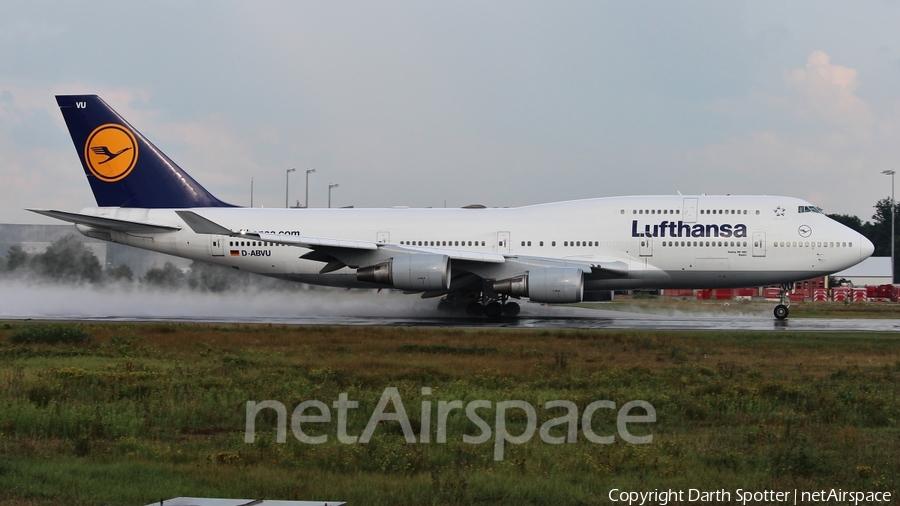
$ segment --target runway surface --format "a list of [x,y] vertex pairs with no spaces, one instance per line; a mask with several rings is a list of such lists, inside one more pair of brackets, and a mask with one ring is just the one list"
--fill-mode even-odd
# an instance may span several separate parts
[[259,316],[234,314],[228,316],[214,315],[125,315],[113,316],[83,315],[37,315],[12,317],[4,315],[9,320],[152,322],[236,323],[258,324],[376,326],[509,328],[558,329],[623,329],[646,330],[732,330],[830,332],[900,332],[900,319],[828,319],[796,318],[779,321],[770,316],[724,316],[683,312],[671,315],[565,307],[526,305],[519,317],[494,319],[465,317],[432,313],[426,316],[379,315],[365,316],[334,315],[286,317],[282,315]]

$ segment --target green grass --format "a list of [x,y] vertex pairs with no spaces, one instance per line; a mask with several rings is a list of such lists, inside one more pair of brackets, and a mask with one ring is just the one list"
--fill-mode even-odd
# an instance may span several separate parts
[[[900,339],[889,334],[519,330],[485,330],[225,325],[142,325],[98,324],[78,326],[92,337],[81,343],[13,343],[10,338],[18,332],[43,332],[41,323],[17,323],[0,330],[0,504],[145,504],[176,496],[343,500],[356,504],[605,504],[609,489],[792,489],[897,490],[900,483],[900,401]],[[658,422],[634,433],[654,435],[652,444],[590,444],[580,432],[577,444],[549,445],[536,436],[524,445],[507,445],[504,461],[493,460],[493,444],[463,444],[462,435],[480,432],[459,410],[449,415],[446,444],[406,444],[398,422],[382,422],[368,444],[345,445],[336,441],[335,423],[304,425],[307,434],[330,436],[324,445],[300,444],[288,426],[286,443],[275,442],[276,412],[267,409],[258,415],[255,443],[244,443],[246,401],[278,400],[290,411],[303,400],[320,400],[330,405],[344,391],[360,405],[348,415],[348,434],[360,435],[385,388],[397,387],[418,436],[423,400],[432,401],[432,440],[438,400],[524,400],[536,407],[540,423],[563,413],[540,408],[549,399],[572,400],[580,411],[595,400],[646,400],[656,408]],[[615,434],[615,411],[599,410],[593,426],[599,434]],[[524,429],[524,415],[514,410],[507,413],[511,434]],[[493,409],[480,412],[493,427]],[[432,395],[422,396],[421,387],[432,387]]]

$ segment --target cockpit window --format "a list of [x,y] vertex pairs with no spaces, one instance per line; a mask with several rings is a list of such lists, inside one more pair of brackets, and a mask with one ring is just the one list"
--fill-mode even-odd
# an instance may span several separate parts
[[801,213],[807,213],[811,212],[814,213],[823,214],[822,210],[814,206],[799,206],[798,208],[798,212]]

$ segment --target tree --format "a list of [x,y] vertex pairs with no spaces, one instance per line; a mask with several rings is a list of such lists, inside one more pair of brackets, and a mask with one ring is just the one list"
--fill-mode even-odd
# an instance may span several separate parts
[[[829,217],[858,232],[871,241],[875,247],[874,256],[887,257],[891,256],[891,225],[892,221],[891,208],[891,199],[887,197],[880,200],[873,206],[875,210],[871,221],[864,222],[856,216],[830,214]],[[900,262],[895,262],[894,278],[898,279],[900,272]],[[900,204],[895,202],[894,212],[900,215]],[[894,235],[895,240],[900,239],[896,229]],[[900,255],[896,251],[898,247],[895,243],[895,254]]]
[[[873,221],[870,226],[868,232],[863,234],[872,241],[875,246],[874,256],[883,256],[887,257],[891,255],[891,242],[892,234],[891,230],[892,218],[891,199],[887,197],[878,201],[874,206],[875,212],[872,217]],[[897,279],[900,272],[900,262],[897,262],[895,257],[893,279]],[[900,206],[895,202],[893,212],[900,215]],[[897,238],[898,240],[896,227],[893,236],[896,242]],[[895,243],[895,256],[897,247]]]
[[[875,246],[875,256],[889,256],[891,252],[891,227],[892,219],[890,198],[885,198],[878,201],[874,206],[875,212],[872,217],[873,221],[871,228],[871,232],[866,236],[871,240]],[[900,207],[895,204],[894,212],[897,213]],[[896,229],[894,235],[896,239]]]
[[30,264],[37,275],[56,281],[67,282],[74,282],[85,281],[93,283],[99,282],[102,277],[102,268],[95,254],[83,244],[75,239],[71,234],[54,242],[42,253],[36,255],[32,258]]
[[177,289],[183,287],[185,283],[185,279],[184,275],[180,269],[170,262],[166,262],[163,267],[159,267],[148,270],[143,277],[143,282],[148,285],[160,288]]
[[231,290],[236,286],[246,285],[246,280],[247,276],[244,271],[237,271],[230,268],[199,261],[194,261],[191,265],[191,270],[187,281],[191,289],[219,293]]
[[131,268],[127,264],[122,264],[112,268],[106,269],[105,273],[106,279],[116,282],[133,282],[134,274]]
[[7,251],[6,266],[6,270],[10,271],[14,271],[23,266],[29,264],[29,254],[25,252],[21,245],[15,244]]

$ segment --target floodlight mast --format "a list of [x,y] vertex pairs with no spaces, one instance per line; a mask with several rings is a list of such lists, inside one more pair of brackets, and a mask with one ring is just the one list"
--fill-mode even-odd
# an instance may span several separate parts
[[891,200],[890,204],[891,210],[891,274],[892,284],[895,284],[895,271],[894,267],[895,257],[895,209],[894,186],[894,182],[895,170],[883,170],[882,174],[891,176]]
[[309,182],[309,174],[312,173],[316,172],[316,169],[306,169],[306,193],[305,197],[304,208],[308,208]]
[[336,183],[330,183],[328,186],[328,208],[331,208],[331,192],[332,188],[336,188],[340,185]]
[[290,168],[286,170],[286,180],[285,201],[285,208],[289,208],[288,193],[289,181],[289,177],[290,173],[295,172],[296,172],[296,168]]

